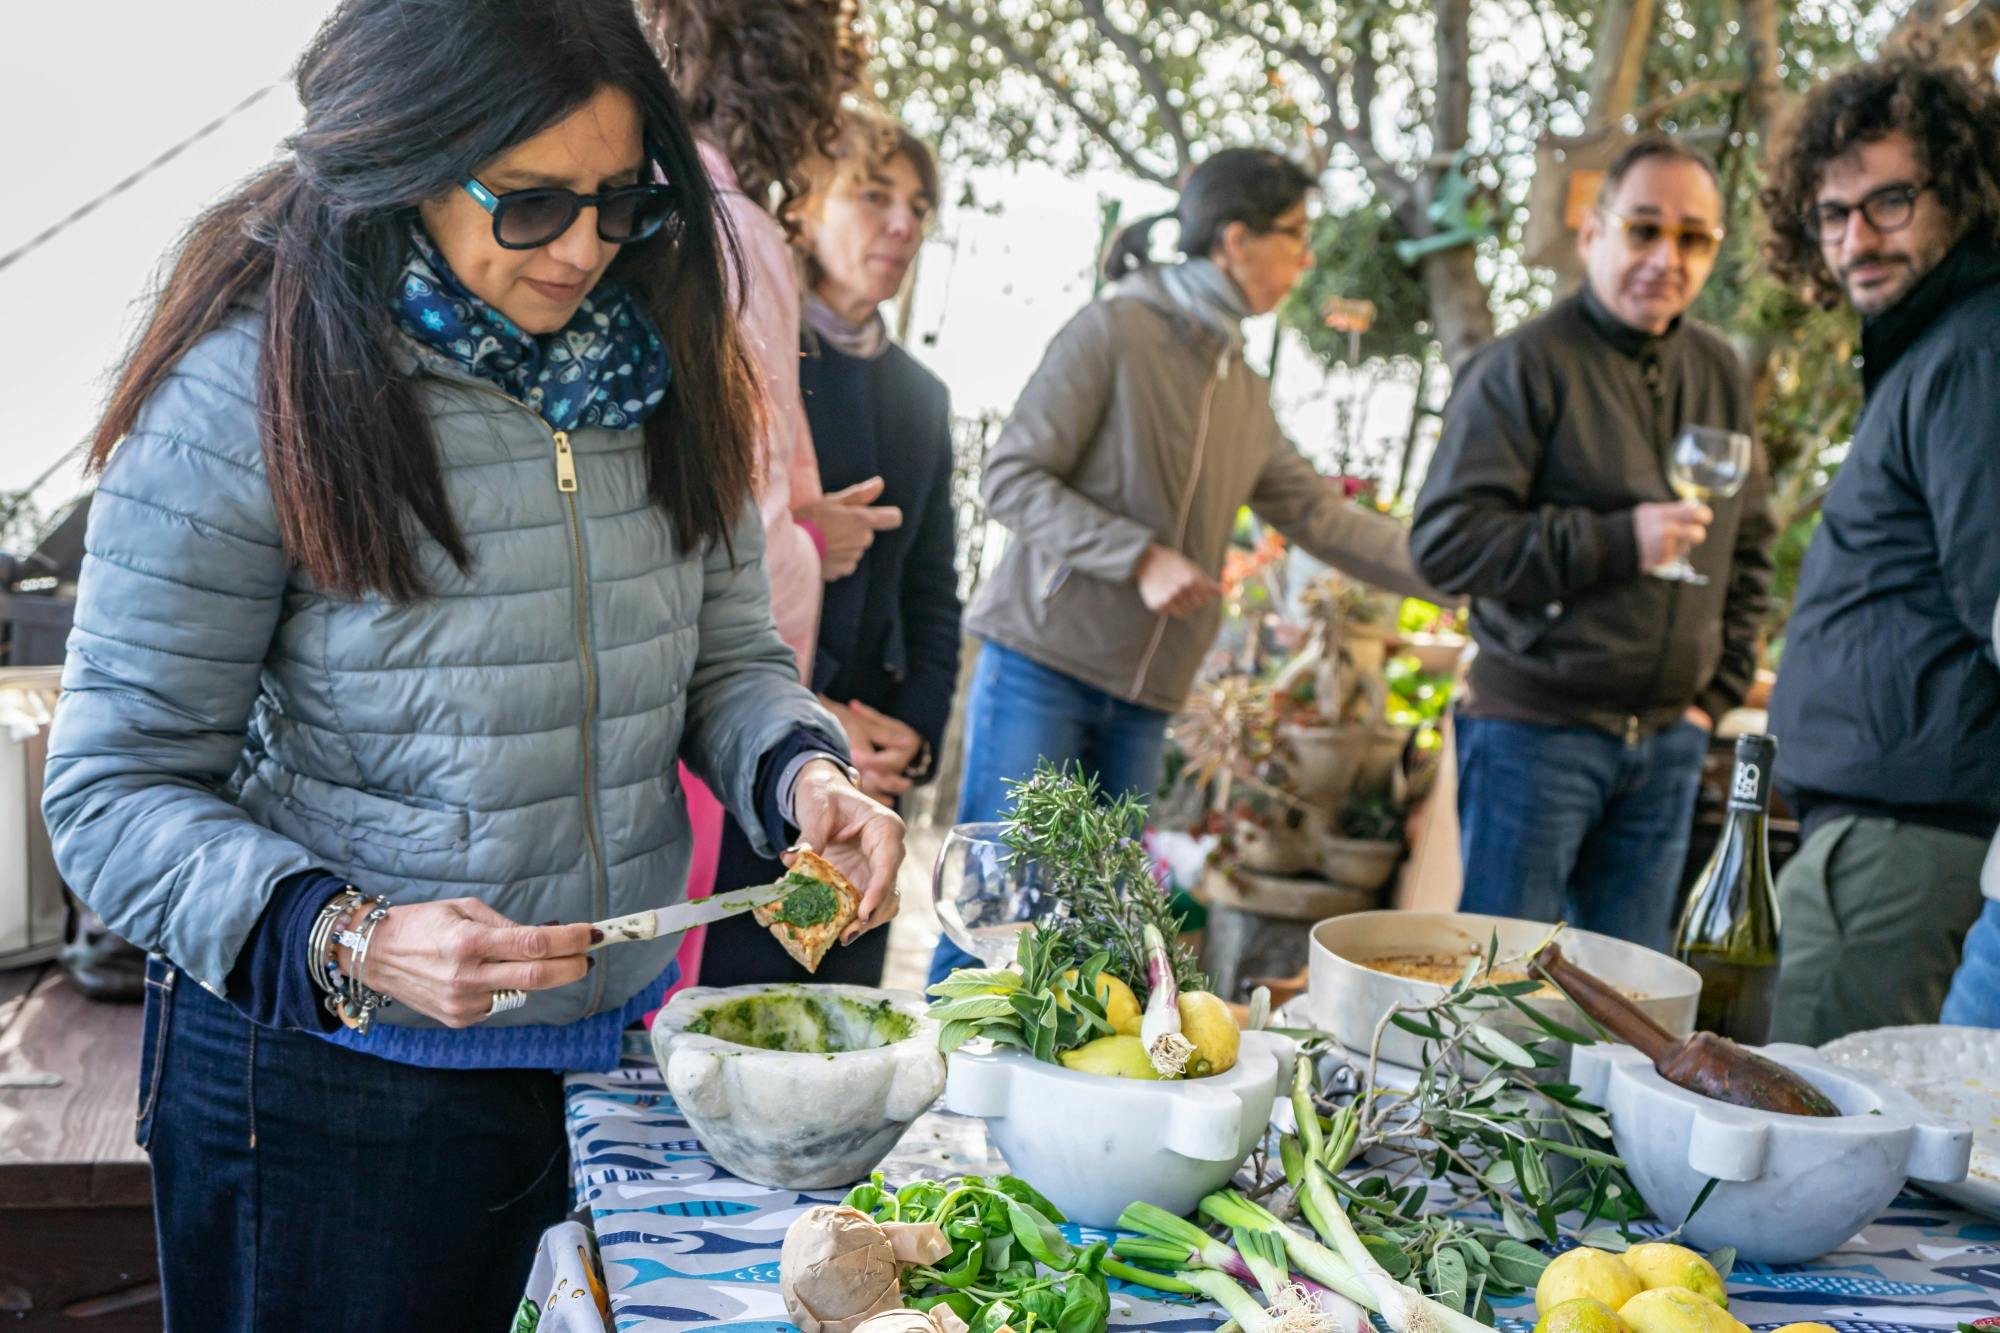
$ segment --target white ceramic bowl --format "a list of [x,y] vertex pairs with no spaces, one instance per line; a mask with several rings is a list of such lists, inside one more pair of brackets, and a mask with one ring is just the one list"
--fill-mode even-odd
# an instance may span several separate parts
[[948,1110],[985,1118],[991,1136],[1012,1171],[1031,1181],[1074,1222],[1111,1229],[1127,1203],[1145,1200],[1178,1215],[1190,1214],[1203,1196],[1224,1186],[1249,1155],[1268,1124],[1274,1099],[1291,1078],[1295,1045],[1273,1032],[1243,1032],[1238,1064],[1221,1074],[1199,1079],[1155,1082],[1081,1073],[1014,1051],[952,1053],[944,1101]]
[[1651,1212],[1669,1225],[1678,1225],[1710,1178],[1721,1182],[1686,1227],[1687,1242],[1703,1251],[1733,1245],[1741,1258],[1764,1264],[1808,1261],[1838,1248],[1878,1216],[1908,1178],[1931,1183],[1963,1180],[1973,1143],[1970,1127],[1923,1109],[1913,1098],[1874,1076],[1843,1068],[1800,1045],[1761,1047],[1761,1053],[1802,1075],[1828,1096],[1844,1114],[1834,1118],[1787,1115],[1731,1105],[1678,1087],[1660,1076],[1647,1058],[1629,1046],[1600,1044],[1575,1051],[1571,1076],[1585,1097],[1609,1109],[1615,1146]]
[[[1313,927],[1310,946],[1308,1012],[1317,1027],[1334,1034],[1350,1049],[1365,1057],[1381,1019],[1395,1004],[1428,1002],[1445,992],[1442,984],[1378,972],[1354,960],[1405,954],[1423,955],[1483,951],[1496,933],[1501,958],[1530,954],[1549,936],[1549,924],[1468,913],[1374,911],[1331,918]],[[1666,955],[1616,938],[1572,928],[1564,930],[1559,939],[1567,959],[1626,991],[1648,1013],[1676,1036],[1691,1032],[1700,988],[1699,974]],[[1389,1062],[1414,1067],[1422,1064],[1422,1039],[1392,1026],[1384,1032],[1380,1056]],[[1586,1023],[1566,1000],[1531,998],[1525,1002],[1567,1026],[1588,1032]],[[1538,1034],[1540,1030],[1522,1016],[1495,1016],[1494,1025],[1512,1033]]]
[[[695,987],[679,992],[655,1018],[651,1034],[655,1055],[677,1105],[711,1156],[730,1173],[758,1184],[799,1190],[838,1187],[862,1179],[887,1155],[911,1123],[935,1101],[944,1084],[945,1063],[937,1048],[938,1025],[925,1016],[925,1000],[914,993],[835,985],[756,985],[722,989]],[[815,1000],[828,1007],[836,1026],[847,1025],[851,1046],[870,1039],[849,1005],[886,1010],[907,1033],[898,1040],[832,1053],[764,1049],[688,1028],[708,1015],[760,994]]]

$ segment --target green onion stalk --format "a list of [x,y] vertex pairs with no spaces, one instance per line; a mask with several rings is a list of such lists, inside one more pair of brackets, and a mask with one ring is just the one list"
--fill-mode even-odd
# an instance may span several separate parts
[[[1322,1128],[1312,1098],[1310,1062],[1301,1061],[1296,1065],[1292,1098],[1298,1125],[1298,1155],[1295,1195],[1301,1211],[1330,1248],[1287,1226],[1279,1232],[1296,1268],[1382,1316],[1396,1333],[1492,1333],[1474,1317],[1452,1310],[1391,1276],[1363,1245],[1331,1185],[1331,1172],[1344,1165],[1354,1145],[1358,1124],[1350,1106],[1336,1119],[1330,1140]],[[1230,1227],[1279,1226],[1276,1217],[1233,1190],[1210,1195],[1200,1204],[1203,1215]],[[1293,1174],[1293,1162],[1285,1161],[1288,1178]]]
[[1283,1242],[1271,1227],[1240,1227],[1235,1233],[1238,1249],[1206,1233],[1201,1228],[1154,1205],[1139,1201],[1127,1207],[1119,1218],[1119,1230],[1136,1234],[1120,1237],[1111,1248],[1114,1255],[1146,1265],[1174,1270],[1178,1279],[1193,1284],[1196,1271],[1218,1274],[1239,1283],[1255,1283],[1278,1318],[1297,1313],[1295,1307],[1306,1305],[1317,1308],[1319,1319],[1311,1326],[1336,1333],[1368,1333],[1367,1315],[1355,1302],[1317,1282],[1292,1278]]

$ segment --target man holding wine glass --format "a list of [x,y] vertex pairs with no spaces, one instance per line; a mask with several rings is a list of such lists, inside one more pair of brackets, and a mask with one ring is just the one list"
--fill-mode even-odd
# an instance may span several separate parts
[[1415,517],[1410,546],[1419,573],[1443,590],[1472,596],[1471,631],[1480,648],[1455,711],[1465,910],[1572,923],[1660,948],[1666,945],[1704,753],[1715,718],[1741,700],[1755,673],[1756,638],[1771,575],[1767,474],[1751,439],[1752,396],[1736,357],[1720,336],[1683,318],[1712,271],[1723,237],[1721,187],[1709,159],[1663,135],[1637,137],[1607,169],[1597,203],[1578,228],[1587,281],[1579,292],[1473,356],[1459,372]]

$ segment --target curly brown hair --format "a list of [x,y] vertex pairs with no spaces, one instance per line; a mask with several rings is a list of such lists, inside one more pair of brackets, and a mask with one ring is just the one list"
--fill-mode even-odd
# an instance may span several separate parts
[[1965,223],[1967,236],[2000,247],[2000,96],[1959,70],[1915,55],[1901,55],[1850,68],[1810,92],[1780,137],[1767,187],[1759,195],[1771,231],[1763,249],[1778,278],[1802,289],[1823,308],[1833,309],[1843,294],[1805,220],[1816,201],[1825,165],[1895,132],[1908,136],[1945,210]]
[[775,185],[778,195],[773,212],[790,234],[796,232],[795,207],[810,187],[809,164],[832,151],[842,128],[841,98],[860,86],[868,52],[859,0],[637,0],[641,17],[669,71],[697,137],[713,142],[729,160],[747,197],[767,205]]

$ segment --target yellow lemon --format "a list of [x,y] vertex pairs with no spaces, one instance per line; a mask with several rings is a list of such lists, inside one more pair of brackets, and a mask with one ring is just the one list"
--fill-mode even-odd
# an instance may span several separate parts
[[1066,1068],[1095,1075],[1153,1080],[1158,1078],[1141,1039],[1136,1036],[1113,1035],[1099,1038],[1059,1055],[1059,1060]]
[[1578,1297],[1563,1302],[1543,1313],[1534,1328],[1534,1333],[1630,1333],[1629,1327],[1615,1311],[1601,1300],[1587,1297]]
[[1617,1312],[1636,1333],[1736,1333],[1746,1327],[1714,1302],[1704,1296],[1685,1288],[1667,1286],[1647,1289],[1624,1303]]
[[1560,1254],[1546,1267],[1536,1286],[1535,1300],[1538,1311],[1547,1312],[1564,1303],[1579,1298],[1593,1298],[1618,1311],[1643,1290],[1643,1285],[1616,1254],[1581,1246]]
[[1728,1301],[1724,1283],[1714,1266],[1702,1255],[1684,1246],[1661,1242],[1634,1245],[1620,1257],[1647,1289],[1662,1287],[1680,1287],[1702,1295],[1726,1309]]
[[[1094,989],[1096,997],[1115,1033],[1136,1036],[1140,1030],[1142,1011],[1135,994],[1126,983],[1108,971],[1100,971]],[[1070,969],[1063,974],[1065,982],[1076,985],[1080,978],[1079,969]],[[1069,1008],[1067,995],[1058,994],[1058,1003],[1061,1008]]]
[[1240,1032],[1233,1015],[1219,997],[1207,992],[1180,992],[1177,998],[1182,1034],[1195,1047],[1186,1069],[1187,1077],[1203,1077],[1222,1073],[1233,1067],[1237,1060],[1240,1046]]

